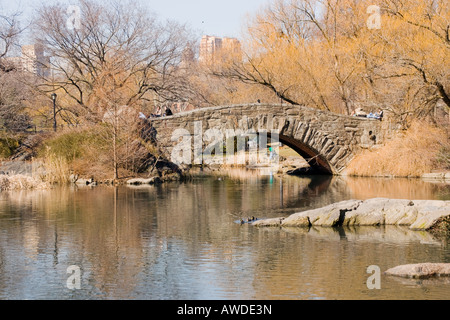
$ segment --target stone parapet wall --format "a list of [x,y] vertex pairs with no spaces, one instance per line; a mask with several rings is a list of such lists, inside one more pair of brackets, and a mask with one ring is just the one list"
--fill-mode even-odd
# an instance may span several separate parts
[[302,106],[274,104],[249,104],[245,105],[223,106],[199,109],[174,115],[169,117],[156,118],[149,120],[157,132],[156,139],[159,145],[168,156],[176,142],[171,140],[176,129],[186,129],[193,137],[195,130],[195,123],[201,122],[202,130],[217,129],[224,132],[228,130],[259,131],[266,131],[279,134],[279,140],[295,150],[306,159],[317,158],[315,164],[326,172],[338,174],[344,170],[352,158],[362,150],[380,146],[394,134],[394,130],[389,126],[378,120],[341,115]]

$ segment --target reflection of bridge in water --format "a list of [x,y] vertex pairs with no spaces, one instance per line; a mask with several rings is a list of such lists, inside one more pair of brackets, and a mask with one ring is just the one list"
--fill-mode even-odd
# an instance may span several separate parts
[[[58,187],[48,190],[0,192],[0,211],[2,220],[0,236],[0,255],[3,262],[0,266],[0,295],[6,292],[10,298],[22,293],[22,288],[29,284],[30,277],[22,276],[33,271],[33,282],[40,280],[43,288],[50,284],[57,284],[44,296],[31,296],[38,298],[65,298],[61,283],[56,281],[69,265],[76,264],[86,271],[82,282],[90,289],[78,292],[82,299],[103,298],[125,298],[129,297],[163,299],[180,293],[179,286],[192,279],[183,289],[187,297],[192,296],[193,289],[201,290],[205,273],[197,272],[202,269],[217,275],[225,288],[230,285],[230,297],[235,297],[234,284],[240,294],[243,284],[255,283],[247,280],[257,275],[258,286],[283,294],[299,275],[299,270],[305,271],[305,277],[321,270],[318,280],[327,291],[336,274],[330,271],[330,266],[343,261],[337,270],[357,264],[345,279],[354,289],[364,282],[350,273],[354,270],[364,272],[367,265],[377,260],[381,249],[389,250],[383,260],[386,265],[397,265],[396,256],[407,250],[412,259],[433,260],[445,253],[430,234],[390,226],[382,227],[362,227],[345,230],[345,236],[331,228],[291,229],[280,232],[275,229],[260,229],[238,226],[232,222],[240,216],[272,217],[287,216],[295,212],[320,207],[352,197],[373,198],[386,193],[395,198],[408,198],[405,194],[413,189],[416,193],[411,198],[435,199],[439,185],[416,179],[378,179],[331,177],[281,177],[275,177],[272,184],[269,176],[252,179],[256,171],[243,169],[229,170],[228,178],[201,178],[185,183],[176,182],[144,187]],[[295,287],[295,295],[305,288]],[[227,172],[213,172],[224,177]],[[37,294],[31,288],[28,294]],[[37,263],[22,264],[29,260]],[[412,255],[416,247],[418,254]],[[388,246],[380,247],[385,242]],[[327,263],[322,263],[325,256]]]
[[[156,132],[156,139],[159,146],[169,160],[174,149],[180,142],[179,138],[186,139],[193,150],[195,147],[196,125],[200,124],[202,130],[215,130],[223,133],[223,136],[229,138],[229,132],[267,132],[269,136],[276,135],[280,142],[292,148],[305,159],[314,159],[309,164],[314,168],[326,173],[341,174],[354,156],[363,150],[382,144],[386,139],[391,131],[385,123],[380,121],[336,114],[302,106],[267,104],[252,104],[248,105],[223,106],[207,108],[181,113],[168,117],[150,119],[151,123]],[[182,132],[181,136],[173,136],[177,130]]]

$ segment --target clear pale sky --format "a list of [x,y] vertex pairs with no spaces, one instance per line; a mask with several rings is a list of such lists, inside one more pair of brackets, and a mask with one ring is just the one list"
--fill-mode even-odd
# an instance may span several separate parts
[[182,22],[187,22],[192,28],[202,31],[203,34],[221,36],[240,37],[241,29],[245,22],[246,13],[255,13],[263,5],[269,2],[269,0],[225,0],[221,1],[213,0],[141,0],[162,17],[167,17]]
[[[194,31],[204,34],[220,36],[239,37],[245,22],[246,13],[256,13],[262,5],[267,4],[271,0],[164,0],[137,0],[141,3],[157,14],[160,19],[172,19],[183,23],[187,23]],[[23,18],[29,20],[33,13],[33,11],[43,0],[0,0],[0,14],[18,10],[23,12]],[[71,0],[46,0],[45,3],[50,3],[77,4],[77,1]]]

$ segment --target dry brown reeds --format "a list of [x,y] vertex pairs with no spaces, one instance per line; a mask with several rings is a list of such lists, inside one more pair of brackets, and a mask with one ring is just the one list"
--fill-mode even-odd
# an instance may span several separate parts
[[449,150],[450,144],[448,133],[444,130],[424,121],[416,121],[401,135],[395,138],[379,149],[375,150],[368,150],[355,157],[347,168],[347,174],[352,176],[384,176],[407,177],[419,177],[426,173],[432,172],[437,169],[445,168],[448,164],[437,163],[444,150]]
[[61,156],[58,156],[48,150],[45,156],[42,160],[44,169],[44,175],[42,176],[42,180],[49,184],[61,184],[61,185],[69,183],[70,172],[70,168],[68,160]]

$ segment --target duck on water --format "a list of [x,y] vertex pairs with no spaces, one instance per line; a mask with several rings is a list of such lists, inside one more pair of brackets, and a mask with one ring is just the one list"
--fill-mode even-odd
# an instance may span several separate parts
[[246,222],[245,220],[241,218],[239,221],[239,222],[241,225],[246,223],[250,223],[259,220],[253,216],[250,218],[251,217],[247,218]]

